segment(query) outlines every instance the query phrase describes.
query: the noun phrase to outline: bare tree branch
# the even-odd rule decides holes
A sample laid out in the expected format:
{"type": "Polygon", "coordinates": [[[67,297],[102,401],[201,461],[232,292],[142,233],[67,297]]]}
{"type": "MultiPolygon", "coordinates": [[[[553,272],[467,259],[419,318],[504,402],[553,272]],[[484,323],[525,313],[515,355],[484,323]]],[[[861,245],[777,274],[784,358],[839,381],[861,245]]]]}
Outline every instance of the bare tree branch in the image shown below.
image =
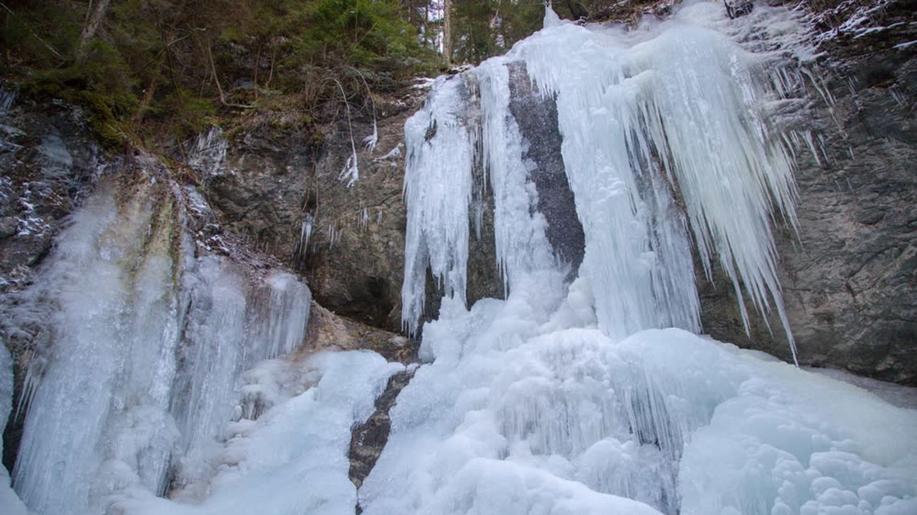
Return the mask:
{"type": "Polygon", "coordinates": [[[224,91],[221,86],[215,66],[214,60],[212,54],[212,49],[209,40],[206,47],[207,48],[207,52],[212,74],[218,90],[221,103],[226,106],[247,109],[251,109],[255,107],[251,105],[238,104],[227,102],[224,91]]]}
{"type": "MultiPolygon", "coordinates": [[[[39,36],[33,31],[29,28],[29,33],[37,40],[45,46],[51,53],[61,60],[65,59],[62,54],[58,52],[55,48],[39,36]]],[[[0,1],[0,6],[9,13],[13,17],[19,18],[17,14],[12,10],[4,3],[0,1]]]]}

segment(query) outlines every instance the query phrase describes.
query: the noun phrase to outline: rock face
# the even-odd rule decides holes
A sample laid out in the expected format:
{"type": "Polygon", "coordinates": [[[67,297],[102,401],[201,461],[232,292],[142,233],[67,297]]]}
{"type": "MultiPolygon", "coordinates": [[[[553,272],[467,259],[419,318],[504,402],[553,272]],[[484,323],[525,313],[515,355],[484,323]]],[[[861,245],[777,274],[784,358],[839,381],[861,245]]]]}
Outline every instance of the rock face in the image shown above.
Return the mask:
{"type": "Polygon", "coordinates": [[[302,242],[294,265],[304,272],[317,293],[316,298],[324,306],[340,314],[368,324],[396,331],[400,330],[400,291],[403,268],[405,209],[402,197],[404,160],[403,123],[421,101],[420,95],[407,94],[391,101],[377,103],[375,125],[371,116],[355,117],[351,126],[344,121],[329,130],[325,137],[324,152],[314,164],[305,195],[304,219],[311,222],[311,236],[302,242]],[[340,177],[355,149],[360,177],[351,185],[340,177]],[[364,139],[376,136],[375,145],[364,145],[364,139]]]}
{"type": "Polygon", "coordinates": [[[93,140],[91,133],[83,123],[79,110],[57,105],[38,107],[30,102],[16,102],[14,93],[0,91],[0,96],[6,97],[6,102],[0,101],[0,294],[27,280],[31,270],[48,251],[64,217],[72,210],[86,192],[85,186],[92,183],[102,164],[99,149],[93,140]]]}
{"type": "Polygon", "coordinates": [[[313,352],[323,350],[371,350],[377,352],[388,360],[400,362],[407,364],[416,361],[416,349],[406,337],[339,316],[313,301],[310,311],[310,317],[307,336],[307,345],[302,348],[306,352],[313,352]]]}
{"type": "Polygon", "coordinates": [[[197,150],[204,149],[203,155],[191,155],[191,164],[202,177],[202,189],[208,200],[220,215],[220,220],[225,227],[246,239],[250,245],[286,261],[293,255],[298,239],[304,193],[315,151],[314,143],[300,124],[289,114],[265,113],[245,120],[234,133],[225,138],[221,132],[214,132],[199,140],[197,150]]]}
{"type": "MultiPolygon", "coordinates": [[[[835,30],[820,47],[827,53],[827,74],[821,79],[832,100],[816,102],[814,122],[819,129],[827,158],[814,159],[811,152],[801,154],[797,171],[799,231],[798,238],[786,230],[777,237],[786,307],[797,343],[801,363],[842,369],[904,384],[917,385],[917,177],[913,171],[917,158],[917,125],[915,121],[915,99],[917,95],[917,47],[905,44],[917,38],[913,24],[903,23],[864,35],[835,30]]],[[[758,317],[749,336],[744,333],[733,297],[723,278],[701,286],[703,328],[715,338],[762,350],[786,358],[789,350],[777,320],[771,320],[772,335],[758,317]]],[[[909,18],[905,2],[891,3],[881,13],[882,19],[868,19],[861,28],[886,27],[909,18]]],[[[823,14],[841,20],[858,17],[858,13],[827,11],[823,14]]]]}
{"type": "Polygon", "coordinates": [[[400,330],[400,291],[403,262],[405,209],[402,199],[404,146],[403,141],[403,123],[422,100],[422,92],[412,90],[400,97],[378,102],[375,109],[376,124],[372,112],[352,111],[352,124],[343,119],[317,137],[284,114],[258,115],[227,136],[225,158],[220,171],[205,176],[205,192],[227,227],[249,238],[256,247],[276,256],[307,277],[319,303],[335,312],[374,326],[396,331],[400,330]],[[358,178],[352,185],[340,174],[356,149],[358,178]],[[375,133],[375,145],[363,143],[375,133]]]}

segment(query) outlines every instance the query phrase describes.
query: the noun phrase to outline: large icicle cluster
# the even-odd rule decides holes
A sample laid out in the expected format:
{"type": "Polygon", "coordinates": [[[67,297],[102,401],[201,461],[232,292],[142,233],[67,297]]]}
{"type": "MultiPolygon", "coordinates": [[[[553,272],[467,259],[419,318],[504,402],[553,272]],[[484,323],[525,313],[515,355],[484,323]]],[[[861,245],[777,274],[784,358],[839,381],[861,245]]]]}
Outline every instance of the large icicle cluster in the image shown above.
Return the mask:
{"type": "Polygon", "coordinates": [[[780,49],[754,55],[717,29],[718,7],[700,3],[676,19],[634,32],[557,23],[517,45],[507,56],[493,59],[469,73],[438,82],[426,107],[409,122],[406,129],[410,159],[406,181],[409,216],[403,311],[406,323],[413,328],[421,313],[426,266],[462,299],[466,278],[469,190],[475,153],[480,146],[494,192],[496,245],[501,272],[510,277],[539,244],[526,241],[537,213],[512,219],[506,216],[538,198],[521,157],[525,142],[520,141],[507,107],[506,65],[522,60],[534,83],[548,96],[556,98],[564,164],[586,238],[584,263],[578,273],[592,284],[600,326],[617,339],[644,328],[673,326],[699,330],[698,309],[687,225],[707,275],[715,255],[734,286],[746,326],[749,320],[741,286],[759,312],[777,309],[792,346],[792,336],[784,313],[771,226],[779,215],[795,225],[791,137],[770,122],[768,109],[794,101],[789,96],[800,93],[782,79],[772,83],[767,64],[780,49]],[[480,96],[466,93],[480,88],[480,96]]]}
{"type": "Polygon", "coordinates": [[[464,99],[470,95],[467,83],[461,78],[450,79],[439,78],[425,108],[409,119],[405,127],[405,136],[408,149],[405,184],[405,195],[409,206],[406,239],[405,277],[402,293],[402,318],[413,330],[423,310],[427,267],[448,296],[455,296],[464,302],[467,272],[469,227],[468,223],[472,186],[472,169],[474,162],[475,133],[464,113],[464,99]]]}

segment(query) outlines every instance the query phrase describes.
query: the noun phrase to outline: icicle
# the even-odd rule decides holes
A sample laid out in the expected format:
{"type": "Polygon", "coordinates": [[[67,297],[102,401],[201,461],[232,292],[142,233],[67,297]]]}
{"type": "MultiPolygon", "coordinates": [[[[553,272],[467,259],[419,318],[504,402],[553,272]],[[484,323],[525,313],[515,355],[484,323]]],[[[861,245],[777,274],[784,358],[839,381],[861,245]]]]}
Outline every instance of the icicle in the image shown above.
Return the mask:
{"type": "Polygon", "coordinates": [[[345,183],[348,188],[352,187],[359,179],[359,174],[358,159],[355,147],[352,148],[352,153],[345,162],[344,166],[342,168],[338,178],[345,183]]]}
{"type": "Polygon", "coordinates": [[[39,513],[84,513],[107,492],[95,489],[98,476],[113,481],[111,468],[116,463],[137,463],[137,467],[116,481],[136,482],[155,492],[161,489],[176,432],[168,414],[170,383],[175,372],[174,349],[178,342],[180,299],[173,280],[176,263],[172,260],[171,201],[157,202],[155,192],[142,191],[119,213],[111,190],[94,197],[76,216],[75,223],[63,234],[47,271],[26,296],[32,303],[54,302],[61,306],[51,321],[56,339],[29,408],[19,455],[14,472],[16,489],[29,508],[39,513]]]}
{"type": "MultiPolygon", "coordinates": [[[[505,275],[530,256],[529,233],[512,212],[523,213],[532,204],[513,134],[514,120],[503,112],[508,92],[502,88],[505,63],[522,60],[540,91],[556,97],[565,168],[587,240],[581,273],[591,282],[601,328],[618,339],[642,329],[672,325],[699,331],[699,308],[686,230],[688,226],[707,276],[715,258],[736,287],[743,321],[748,326],[745,295],[760,314],[776,309],[795,357],[795,347],[784,309],[777,273],[777,255],[770,224],[780,215],[793,229],[796,223],[792,156],[806,139],[791,131],[789,140],[768,123],[767,109],[795,110],[802,102],[772,102],[797,93],[802,83],[779,64],[771,74],[764,69],[770,62],[744,50],[735,41],[703,24],[723,25],[719,12],[704,4],[682,20],[649,27],[650,33],[636,38],[614,31],[556,23],[516,46],[506,57],[492,59],[471,73],[481,81],[482,149],[495,194],[495,228],[498,265],[505,275]],[[675,194],[684,201],[685,220],[676,208],[675,194]]],[[[438,252],[433,276],[444,281],[447,272],[461,280],[445,288],[462,292],[464,282],[467,194],[464,177],[447,195],[441,186],[467,170],[444,175],[438,161],[419,162],[418,156],[475,151],[467,129],[446,143],[439,137],[437,122],[445,115],[474,116],[474,100],[454,94],[462,76],[436,84],[427,107],[407,124],[409,159],[406,186],[409,215],[403,318],[410,328],[422,310],[423,269],[429,260],[423,252],[438,252]],[[434,226],[425,212],[442,213],[441,203],[462,199],[450,214],[450,222],[434,226]],[[429,234],[449,228],[451,236],[425,247],[413,234],[429,234]]],[[[755,46],[755,19],[726,27],[755,46]]],[[[789,44],[800,55],[806,54],[791,31],[774,30],[776,45],[789,44]]]]}
{"type": "Polygon", "coordinates": [[[4,86],[0,84],[0,115],[5,114],[11,109],[17,97],[18,93],[17,89],[8,89],[4,86]]]}
{"type": "Polygon", "coordinates": [[[405,178],[405,195],[408,206],[404,282],[402,290],[402,319],[409,332],[416,330],[418,321],[423,312],[427,266],[447,296],[458,298],[464,304],[468,254],[469,215],[474,157],[472,134],[473,129],[462,116],[468,93],[463,77],[439,78],[424,108],[409,119],[405,126],[405,136],[408,149],[405,178]]]}
{"type": "MultiPolygon", "coordinates": [[[[345,107],[350,139],[351,154],[346,161],[339,175],[339,180],[345,182],[348,188],[352,187],[359,179],[359,165],[356,144],[354,138],[352,122],[351,118],[350,105],[345,92],[341,83],[336,79],[334,81],[340,90],[345,107]]],[[[376,145],[373,141],[373,147],[376,145]]]]}
{"type": "MultiPolygon", "coordinates": [[[[524,142],[509,109],[510,90],[508,69],[501,60],[491,60],[473,71],[478,78],[481,98],[483,157],[494,198],[494,216],[495,244],[497,263],[504,281],[504,290],[508,293],[514,277],[554,267],[554,257],[545,235],[545,221],[543,216],[537,212],[537,194],[534,184],[530,181],[528,167],[523,160],[524,142]]],[[[475,207],[475,231],[480,239],[481,208],[475,207]]]]}
{"type": "Polygon", "coordinates": [[[550,1],[545,3],[545,12],[543,24],[543,28],[548,28],[556,26],[562,23],[561,19],[553,9],[550,1]]]}
{"type": "Polygon", "coordinates": [[[371,153],[375,150],[379,140],[377,123],[374,117],[373,124],[373,130],[372,134],[363,139],[363,144],[365,149],[371,153]]]}
{"type": "Polygon", "coordinates": [[[300,239],[298,247],[299,251],[299,255],[304,256],[308,253],[309,245],[314,227],[314,217],[310,212],[303,216],[303,220],[301,224],[300,239]]]}
{"type": "Polygon", "coordinates": [[[198,172],[205,176],[219,175],[225,172],[224,167],[229,146],[228,142],[224,137],[222,129],[218,127],[211,127],[206,133],[202,133],[198,136],[188,157],[188,165],[198,172]]]}

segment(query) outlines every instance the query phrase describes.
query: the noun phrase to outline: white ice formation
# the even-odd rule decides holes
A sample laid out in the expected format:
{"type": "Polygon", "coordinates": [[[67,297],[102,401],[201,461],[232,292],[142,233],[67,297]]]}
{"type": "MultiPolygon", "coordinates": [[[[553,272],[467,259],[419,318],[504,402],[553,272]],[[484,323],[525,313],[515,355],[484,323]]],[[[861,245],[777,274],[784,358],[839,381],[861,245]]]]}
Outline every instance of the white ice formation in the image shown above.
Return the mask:
{"type": "MultiPolygon", "coordinates": [[[[759,311],[775,310],[785,327],[773,232],[776,223],[795,224],[794,153],[820,150],[797,123],[811,88],[827,102],[831,99],[799,62],[813,57],[793,12],[784,8],[756,7],[752,15],[729,21],[716,2],[695,2],[663,22],[646,22],[635,30],[567,24],[548,9],[545,29],[477,68],[435,82],[425,107],[406,124],[406,200],[408,204],[403,315],[409,330],[419,329],[428,270],[444,294],[438,319],[422,326],[421,364],[391,410],[391,433],[378,461],[358,492],[348,478],[347,451],[353,427],[368,419],[389,378],[405,368],[368,352],[306,354],[298,349],[308,317],[309,289],[289,274],[250,267],[195,245],[184,217],[207,210],[200,195],[156,181],[106,182],[74,218],[33,286],[7,307],[5,323],[44,328],[26,385],[28,413],[12,486],[36,515],[350,515],[358,502],[365,515],[640,515],[901,515],[917,513],[917,411],[894,406],[860,388],[701,336],[692,247],[707,274],[717,261],[743,298],[759,311]],[[513,76],[507,65],[523,65],[534,86],[556,105],[564,171],[586,242],[578,269],[556,256],[549,217],[539,209],[538,164],[528,157],[532,144],[512,110],[513,76]],[[494,242],[506,296],[465,305],[472,221],[480,222],[478,168],[483,167],[493,204],[494,242]]],[[[217,170],[227,151],[218,133],[200,140],[197,166],[217,170]]],[[[0,422],[11,409],[12,363],[0,352],[0,422]]],[[[0,474],[2,514],[26,512],[0,474]]],[[[312,225],[303,225],[301,240],[307,246],[312,225]]]]}
{"type": "Polygon", "coordinates": [[[437,319],[423,325],[421,355],[425,361],[392,410],[392,433],[379,461],[359,493],[364,514],[609,514],[658,513],[690,515],[900,514],[917,512],[917,412],[892,406],[864,391],[758,354],[697,336],[700,329],[691,247],[708,275],[715,259],[734,285],[743,318],[749,322],[744,298],[761,313],[775,310],[792,344],[777,273],[773,225],[795,226],[794,160],[802,145],[820,157],[812,135],[800,129],[808,89],[823,90],[804,68],[813,51],[801,44],[804,29],[790,10],[758,6],[749,18],[729,21],[714,2],[685,5],[670,21],[645,23],[634,31],[561,22],[549,10],[545,29],[469,72],[437,80],[425,107],[406,124],[408,229],[402,319],[414,331],[422,318],[427,268],[445,293],[437,319]],[[541,94],[556,102],[564,169],[585,237],[585,255],[572,283],[545,235],[550,221],[538,210],[537,167],[526,158],[529,147],[509,106],[508,67],[522,63],[541,94]],[[505,300],[483,299],[466,308],[469,226],[474,166],[485,165],[493,200],[496,254],[508,291],[505,300]]]}
{"type": "MultiPolygon", "coordinates": [[[[112,494],[129,487],[141,487],[156,495],[213,474],[212,456],[225,438],[225,424],[237,418],[242,374],[261,361],[289,355],[303,344],[311,299],[309,288],[289,273],[278,270],[248,273],[243,265],[197,247],[188,231],[184,192],[160,177],[106,179],[73,218],[32,286],[7,303],[4,322],[26,331],[41,327],[24,388],[25,424],[13,478],[16,491],[29,508],[39,514],[101,513],[112,494]]],[[[4,383],[10,366],[4,362],[4,383]]]]}

